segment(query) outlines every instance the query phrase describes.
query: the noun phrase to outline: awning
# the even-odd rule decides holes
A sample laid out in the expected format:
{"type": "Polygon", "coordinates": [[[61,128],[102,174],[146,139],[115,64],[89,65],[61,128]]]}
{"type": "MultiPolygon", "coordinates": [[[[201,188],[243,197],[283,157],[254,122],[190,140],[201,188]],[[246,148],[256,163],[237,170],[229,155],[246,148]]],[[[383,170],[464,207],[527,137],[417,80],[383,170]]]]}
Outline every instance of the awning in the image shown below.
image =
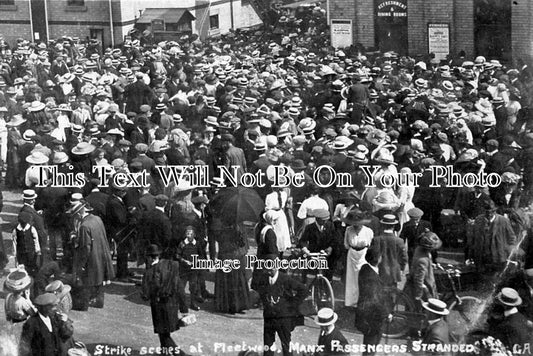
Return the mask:
{"type": "Polygon", "coordinates": [[[185,19],[194,20],[196,19],[192,13],[186,9],[181,8],[148,8],[143,11],[141,17],[137,21],[137,23],[142,24],[150,24],[154,20],[163,20],[167,23],[177,23],[185,17],[185,19]]]}
{"type": "Polygon", "coordinates": [[[299,1],[287,4],[281,6],[281,8],[294,9],[298,8],[298,7],[302,6],[306,7],[313,6],[316,4],[320,4],[324,1],[322,0],[302,0],[304,1],[299,1]]]}

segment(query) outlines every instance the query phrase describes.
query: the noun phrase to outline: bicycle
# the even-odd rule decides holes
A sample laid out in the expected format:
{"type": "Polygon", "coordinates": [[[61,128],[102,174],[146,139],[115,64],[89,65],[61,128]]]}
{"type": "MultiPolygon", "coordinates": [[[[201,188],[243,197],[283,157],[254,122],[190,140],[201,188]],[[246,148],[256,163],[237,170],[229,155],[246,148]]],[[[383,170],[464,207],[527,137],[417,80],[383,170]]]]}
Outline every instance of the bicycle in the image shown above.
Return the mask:
{"type": "MultiPolygon", "coordinates": [[[[300,312],[305,316],[309,316],[316,315],[321,308],[330,308],[334,310],[335,302],[333,289],[330,282],[323,274],[323,268],[318,268],[317,273],[311,282],[306,284],[310,291],[311,305],[305,302],[301,305],[300,312]]],[[[317,265],[321,267],[321,261],[325,261],[326,253],[322,252],[303,254],[301,250],[292,248],[294,249],[290,249],[291,255],[288,259],[293,259],[302,257],[317,261],[317,265]]],[[[289,274],[296,278],[299,273],[299,278],[303,272],[307,276],[307,270],[288,270],[289,274]]]]}
{"type": "MultiPolygon", "coordinates": [[[[444,272],[450,287],[448,291],[440,294],[439,296],[447,305],[450,312],[446,318],[453,337],[457,340],[459,335],[465,335],[473,326],[483,309],[483,303],[479,298],[469,295],[460,296],[458,290],[461,290],[461,271],[452,265],[448,265],[446,269],[441,264],[435,264],[436,268],[444,272]]],[[[390,313],[385,322],[385,330],[382,335],[387,338],[401,338],[406,336],[410,331],[415,330],[420,331],[425,319],[425,313],[417,312],[416,303],[411,297],[402,291],[396,288],[389,288],[384,291],[388,294],[391,305],[390,313]]]]}

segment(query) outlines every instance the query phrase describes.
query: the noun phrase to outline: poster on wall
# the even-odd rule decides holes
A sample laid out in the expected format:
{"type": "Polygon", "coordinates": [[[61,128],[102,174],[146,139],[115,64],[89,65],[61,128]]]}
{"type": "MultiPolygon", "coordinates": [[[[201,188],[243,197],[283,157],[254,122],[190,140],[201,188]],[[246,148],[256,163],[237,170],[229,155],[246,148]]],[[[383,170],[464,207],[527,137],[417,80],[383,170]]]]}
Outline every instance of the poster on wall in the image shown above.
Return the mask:
{"type": "Polygon", "coordinates": [[[332,19],[330,29],[331,27],[331,45],[335,48],[343,48],[351,46],[353,43],[353,32],[352,21],[348,20],[332,19]]]}
{"type": "Polygon", "coordinates": [[[429,53],[434,53],[436,59],[442,60],[446,58],[450,52],[450,37],[449,24],[441,23],[429,23],[428,26],[428,49],[429,53]]]}

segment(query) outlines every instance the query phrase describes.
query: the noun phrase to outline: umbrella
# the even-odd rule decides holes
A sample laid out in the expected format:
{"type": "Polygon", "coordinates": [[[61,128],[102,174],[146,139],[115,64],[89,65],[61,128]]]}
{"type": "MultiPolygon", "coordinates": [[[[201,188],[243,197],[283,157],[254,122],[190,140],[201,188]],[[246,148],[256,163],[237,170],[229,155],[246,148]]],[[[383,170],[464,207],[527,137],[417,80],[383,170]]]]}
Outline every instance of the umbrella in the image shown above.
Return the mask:
{"type": "Polygon", "coordinates": [[[264,202],[254,189],[238,186],[240,187],[230,187],[222,189],[218,194],[213,197],[210,204],[215,213],[220,214],[222,219],[227,222],[236,223],[247,221],[255,222],[258,220],[259,214],[264,210],[264,202]]]}

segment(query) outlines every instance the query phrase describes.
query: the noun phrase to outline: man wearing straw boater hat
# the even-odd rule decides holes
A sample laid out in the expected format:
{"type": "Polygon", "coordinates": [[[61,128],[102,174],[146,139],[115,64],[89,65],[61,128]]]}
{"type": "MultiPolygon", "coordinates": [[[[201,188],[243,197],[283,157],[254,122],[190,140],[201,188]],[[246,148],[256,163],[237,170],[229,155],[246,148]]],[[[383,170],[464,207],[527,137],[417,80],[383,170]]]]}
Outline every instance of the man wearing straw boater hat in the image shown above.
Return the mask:
{"type": "Polygon", "coordinates": [[[103,308],[104,304],[104,293],[103,286],[108,283],[115,275],[109,246],[104,225],[100,218],[90,213],[90,208],[84,200],[73,203],[67,213],[80,221],[79,227],[73,240],[74,248],[74,255],[73,276],[74,284],[80,291],[80,310],[87,310],[89,306],[97,308],[103,308]]]}
{"type": "Polygon", "coordinates": [[[48,233],[45,226],[43,217],[41,212],[37,212],[34,208],[37,195],[33,189],[23,190],[23,205],[21,209],[19,214],[23,212],[29,213],[31,216],[32,226],[36,229],[38,236],[39,244],[41,252],[41,258],[37,262],[38,269],[44,262],[48,261],[49,257],[49,246],[48,233]]]}
{"type": "MultiPolygon", "coordinates": [[[[428,324],[426,328],[424,329],[422,343],[436,345],[444,345],[449,344],[449,328],[447,322],[444,317],[450,313],[445,302],[434,298],[429,298],[427,302],[423,302],[422,306],[425,310],[428,324]]],[[[433,353],[436,355],[444,356],[450,355],[447,353],[433,353]]]]}
{"type": "Polygon", "coordinates": [[[517,310],[523,302],[518,292],[512,288],[502,288],[495,298],[495,302],[503,309],[503,319],[493,327],[493,335],[501,341],[507,347],[514,352],[517,350],[525,351],[520,354],[526,354],[531,355],[531,351],[527,345],[533,343],[533,323],[517,310]]]}
{"type": "Polygon", "coordinates": [[[394,214],[385,214],[380,221],[384,232],[377,236],[373,239],[372,244],[377,244],[382,254],[382,260],[379,266],[379,274],[385,285],[390,286],[396,286],[401,279],[402,273],[405,269],[408,260],[407,253],[403,240],[396,235],[394,228],[399,222],[394,214]]]}
{"type": "Polygon", "coordinates": [[[322,350],[315,353],[315,356],[349,355],[349,352],[344,352],[344,348],[348,343],[348,342],[339,329],[334,326],[339,316],[330,308],[323,308],[319,310],[315,319],[315,323],[320,327],[320,333],[317,344],[318,347],[322,347],[322,350]]]}

